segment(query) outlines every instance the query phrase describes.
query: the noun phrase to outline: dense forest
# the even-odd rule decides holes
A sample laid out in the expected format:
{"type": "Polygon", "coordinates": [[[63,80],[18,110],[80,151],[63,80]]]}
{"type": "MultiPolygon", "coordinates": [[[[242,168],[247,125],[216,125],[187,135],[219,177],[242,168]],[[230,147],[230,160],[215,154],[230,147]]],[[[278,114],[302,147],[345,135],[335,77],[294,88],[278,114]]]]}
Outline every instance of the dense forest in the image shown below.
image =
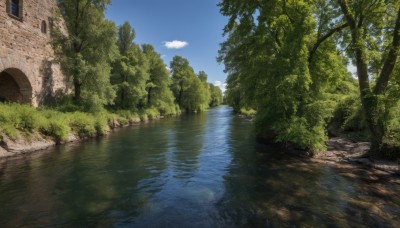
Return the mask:
{"type": "Polygon", "coordinates": [[[196,112],[220,105],[224,99],[220,88],[207,82],[208,76],[204,71],[195,73],[188,60],[180,56],[175,56],[168,67],[164,62],[160,54],[156,52],[153,46],[149,44],[138,45],[135,41],[135,31],[128,22],[118,26],[105,18],[106,7],[111,4],[111,0],[59,0],[58,5],[60,10],[56,12],[51,28],[52,45],[56,56],[56,60],[60,65],[71,89],[70,93],[57,93],[53,102],[37,109],[26,105],[14,104],[0,104],[0,132],[11,138],[17,138],[21,133],[29,137],[37,133],[52,137],[58,141],[66,140],[71,133],[84,137],[106,134],[110,128],[169,115],[175,115],[185,112],[196,112]]]}
{"type": "Polygon", "coordinates": [[[400,118],[399,114],[400,76],[399,52],[400,44],[400,2],[396,0],[280,0],[266,1],[250,0],[246,1],[224,0],[219,3],[221,13],[230,19],[224,30],[226,40],[221,45],[219,60],[224,63],[228,74],[226,100],[236,111],[252,109],[256,110],[255,123],[259,137],[292,144],[300,148],[315,151],[324,151],[328,133],[337,132],[351,133],[371,142],[370,156],[399,157],[400,139],[400,118]],[[356,68],[356,73],[352,74],[348,69],[352,67],[356,68]]]}

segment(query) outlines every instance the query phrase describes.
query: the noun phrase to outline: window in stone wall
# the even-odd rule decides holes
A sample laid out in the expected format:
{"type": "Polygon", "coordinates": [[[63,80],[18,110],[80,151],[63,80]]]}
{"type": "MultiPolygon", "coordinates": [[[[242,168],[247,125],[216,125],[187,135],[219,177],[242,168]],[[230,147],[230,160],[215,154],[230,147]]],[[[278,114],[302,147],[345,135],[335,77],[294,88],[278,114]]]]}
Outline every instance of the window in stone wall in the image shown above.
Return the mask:
{"type": "Polygon", "coordinates": [[[11,14],[14,16],[19,17],[19,0],[11,0],[11,14]]]}
{"type": "Polygon", "coordinates": [[[22,20],[22,6],[23,0],[7,0],[7,11],[10,16],[20,20],[22,20]]]}
{"type": "Polygon", "coordinates": [[[47,33],[47,26],[46,21],[43,20],[41,26],[41,32],[45,34],[47,33]]]}

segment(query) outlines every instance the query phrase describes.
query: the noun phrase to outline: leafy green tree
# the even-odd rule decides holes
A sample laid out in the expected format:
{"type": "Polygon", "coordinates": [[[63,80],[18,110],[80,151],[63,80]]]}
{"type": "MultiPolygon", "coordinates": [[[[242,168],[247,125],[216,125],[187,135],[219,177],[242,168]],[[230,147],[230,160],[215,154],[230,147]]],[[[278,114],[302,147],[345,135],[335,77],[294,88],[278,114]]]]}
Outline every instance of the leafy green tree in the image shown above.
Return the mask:
{"type": "Polygon", "coordinates": [[[384,102],[390,97],[390,93],[393,89],[395,78],[393,71],[398,64],[398,60],[400,45],[400,2],[379,0],[373,1],[357,1],[337,0],[342,17],[341,20],[348,26],[348,33],[344,35],[343,43],[351,47],[348,52],[357,68],[357,73],[362,104],[369,128],[371,141],[371,152],[378,155],[382,153],[383,140],[388,129],[388,124],[385,117],[393,106],[393,102],[384,102]]]}
{"type": "Polygon", "coordinates": [[[133,40],[135,37],[135,32],[128,22],[126,22],[121,26],[119,27],[117,44],[120,52],[118,58],[114,61],[113,69],[112,84],[117,87],[117,98],[115,102],[118,108],[136,110],[144,107],[143,100],[147,94],[146,87],[146,83],[149,79],[149,64],[145,54],[144,54],[139,45],[135,44],[133,40]]]}
{"type": "MultiPolygon", "coordinates": [[[[209,101],[211,98],[211,88],[209,87],[209,83],[207,82],[208,78],[208,75],[203,71],[199,71],[197,75],[197,76],[200,80],[203,85],[204,89],[205,88],[204,92],[205,91],[202,95],[205,100],[209,101]]],[[[203,106],[205,106],[204,103],[203,106]]],[[[208,108],[207,106],[206,108],[208,108]]]]}
{"type": "Polygon", "coordinates": [[[175,56],[171,62],[170,66],[172,74],[172,83],[171,88],[175,97],[175,100],[182,110],[183,109],[189,111],[200,111],[208,108],[208,102],[209,98],[208,94],[208,90],[204,83],[195,75],[193,68],[189,64],[188,60],[184,58],[179,56],[175,56]]]}
{"type": "Polygon", "coordinates": [[[222,91],[219,86],[215,86],[211,83],[209,83],[209,87],[211,95],[209,103],[210,108],[211,107],[215,107],[221,105],[223,101],[223,96],[222,91]]]}
{"type": "Polygon", "coordinates": [[[172,76],[172,80],[171,89],[173,92],[175,99],[176,103],[181,107],[183,106],[183,100],[184,92],[188,89],[189,85],[189,78],[194,75],[194,71],[193,70],[190,66],[188,60],[180,56],[174,56],[173,60],[171,61],[170,66],[172,76]]]}
{"type": "Polygon", "coordinates": [[[110,83],[110,73],[111,69],[110,64],[116,53],[115,36],[116,38],[116,28],[113,22],[106,20],[104,14],[105,8],[111,2],[108,0],[59,0],[58,3],[61,15],[64,20],[65,24],[58,20],[52,30],[53,46],[58,60],[65,74],[71,79],[74,90],[74,99],[77,104],[85,103],[89,104],[89,107],[100,108],[104,105],[113,103],[115,92],[110,83]]]}
{"type": "Polygon", "coordinates": [[[172,91],[170,90],[170,86],[172,82],[168,71],[165,64],[162,59],[159,53],[155,51],[153,46],[148,44],[142,45],[143,52],[149,62],[148,73],[150,77],[146,83],[147,96],[146,101],[146,108],[156,108],[163,114],[175,114],[176,110],[174,102],[174,97],[172,91]]]}
{"type": "Polygon", "coordinates": [[[332,114],[334,107],[332,92],[337,85],[348,76],[345,64],[345,58],[337,49],[334,41],[333,32],[324,28],[329,24],[333,23],[337,31],[343,28],[338,22],[326,21],[324,13],[318,14],[318,7],[330,7],[323,5],[323,1],[260,1],[252,0],[243,2],[232,0],[225,0],[220,3],[221,13],[229,17],[229,21],[225,29],[228,38],[221,46],[219,60],[224,62],[228,73],[227,100],[237,106],[236,111],[241,105],[253,107],[257,110],[256,127],[258,134],[262,137],[271,137],[277,141],[294,143],[301,148],[315,150],[324,150],[327,136],[325,127],[332,114]]]}

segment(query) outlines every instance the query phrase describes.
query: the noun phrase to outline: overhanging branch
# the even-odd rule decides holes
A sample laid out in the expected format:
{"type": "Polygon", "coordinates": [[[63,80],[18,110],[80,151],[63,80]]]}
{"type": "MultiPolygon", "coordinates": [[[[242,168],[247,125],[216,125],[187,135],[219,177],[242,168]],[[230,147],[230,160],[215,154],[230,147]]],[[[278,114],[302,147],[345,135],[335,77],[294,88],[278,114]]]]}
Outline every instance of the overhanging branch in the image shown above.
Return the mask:
{"type": "Polygon", "coordinates": [[[345,23],[341,25],[332,29],[327,33],[323,36],[318,39],[316,43],[315,43],[310,51],[308,59],[308,63],[311,64],[312,59],[314,55],[318,48],[321,44],[323,42],[337,32],[338,32],[349,26],[348,23],[345,23]]]}

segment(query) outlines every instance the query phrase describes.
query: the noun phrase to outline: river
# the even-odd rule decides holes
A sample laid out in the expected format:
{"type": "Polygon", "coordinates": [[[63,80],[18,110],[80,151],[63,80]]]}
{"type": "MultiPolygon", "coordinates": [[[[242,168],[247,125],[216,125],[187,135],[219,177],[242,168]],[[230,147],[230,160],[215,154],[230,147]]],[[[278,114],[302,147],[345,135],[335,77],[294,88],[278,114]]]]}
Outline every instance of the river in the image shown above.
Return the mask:
{"type": "Polygon", "coordinates": [[[50,226],[83,227],[278,227],[284,226],[317,227],[361,227],[365,226],[400,227],[400,184],[387,181],[378,173],[345,167],[341,169],[290,156],[279,148],[256,144],[251,121],[236,117],[226,105],[201,113],[173,118],[168,118],[118,130],[108,136],[86,142],[59,146],[50,150],[33,154],[29,156],[0,163],[0,227],[46,227],[50,226]]]}

